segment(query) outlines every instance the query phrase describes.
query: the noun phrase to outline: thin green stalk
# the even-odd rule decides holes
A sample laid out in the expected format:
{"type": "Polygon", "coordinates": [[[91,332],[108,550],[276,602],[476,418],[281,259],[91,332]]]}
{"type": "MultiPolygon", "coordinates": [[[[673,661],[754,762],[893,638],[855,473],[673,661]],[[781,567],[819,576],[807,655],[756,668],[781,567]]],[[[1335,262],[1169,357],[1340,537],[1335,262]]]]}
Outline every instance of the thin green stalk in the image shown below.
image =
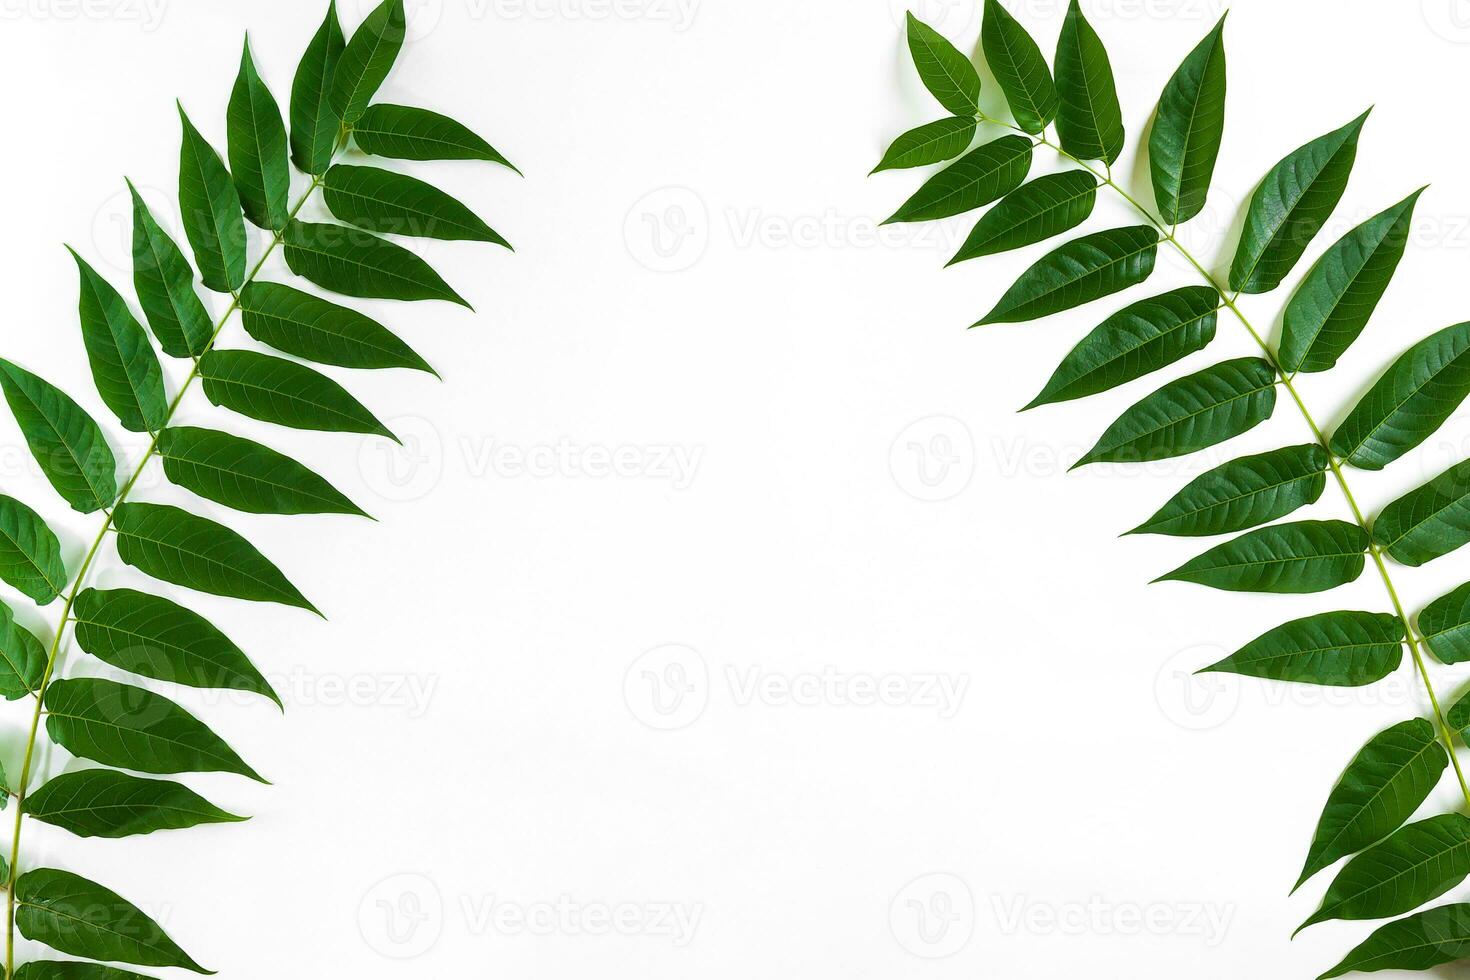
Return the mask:
{"type": "MultiPolygon", "coordinates": [[[[14,787],[15,813],[9,859],[9,876],[6,882],[7,902],[6,928],[5,979],[14,978],[15,913],[15,883],[19,875],[19,859],[24,810],[44,707],[44,696],[58,665],[62,643],[76,598],[99,553],[102,543],[113,528],[113,515],[117,507],[126,501],[148,463],[156,453],[160,433],[168,426],[186,394],[199,374],[201,355],[194,362],[178,391],[170,402],[159,433],[154,433],[145,452],[122,487],[112,508],[105,510],[105,519],[82,562],[65,599],[58,627],[50,647],[41,682],[34,696],[36,701],[18,781],[14,787]]],[[[212,349],[221,331],[240,306],[240,292],[233,292],[231,301],[216,323],[203,353],[212,349]]],[[[245,278],[244,285],[253,282],[269,257],[283,241],[284,227],[273,238],[245,278]]],[[[310,185],[290,210],[287,221],[293,220],[322,183],[322,176],[315,176],[310,185]]]]}
{"type": "MultiPolygon", "coordinates": [[[[979,121],[1003,126],[1034,139],[1085,170],[1116,193],[1139,213],[1197,272],[1216,293],[1261,349],[1317,441],[1327,454],[1331,472],[1359,527],[1371,536],[1371,527],[1355,498],[1339,460],[1331,450],[1330,442],[1294,386],[1294,376],[1285,371],[1275,352],[1238,307],[1239,293],[1228,295],[1226,289],[1177,239],[1173,229],[1168,228],[1131,194],[1112,179],[1111,172],[1100,173],[1092,166],[1063,149],[1044,134],[1030,134],[1009,123],[979,113],[979,121]]],[[[1417,673],[1428,696],[1439,732],[1451,760],[1466,806],[1470,808],[1470,787],[1455,749],[1453,732],[1447,721],[1427,668],[1414,627],[1401,601],[1380,548],[1370,540],[1368,551],[1404,630],[1407,644],[1417,673]]]]}

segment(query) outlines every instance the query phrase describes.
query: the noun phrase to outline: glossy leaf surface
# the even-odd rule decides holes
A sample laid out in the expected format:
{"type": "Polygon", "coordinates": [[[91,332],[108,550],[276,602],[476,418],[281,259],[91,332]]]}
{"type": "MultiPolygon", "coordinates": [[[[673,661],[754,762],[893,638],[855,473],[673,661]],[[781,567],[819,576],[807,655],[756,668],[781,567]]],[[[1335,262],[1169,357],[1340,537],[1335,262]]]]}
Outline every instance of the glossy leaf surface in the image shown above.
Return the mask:
{"type": "Polygon", "coordinates": [[[1364,569],[1369,540],[1366,532],[1353,523],[1334,521],[1305,521],[1274,525],[1251,531],[1210,550],[1157,580],[1190,582],[1228,591],[1280,593],[1311,593],[1325,591],[1355,580],[1364,569]]]}
{"type": "Polygon", "coordinates": [[[993,323],[1027,321],[1070,309],[1145,281],[1154,270],[1159,234],[1150,226],[1140,225],[1097,232],[1064,244],[1038,261],[1024,272],[995,305],[975,326],[993,323]]]}

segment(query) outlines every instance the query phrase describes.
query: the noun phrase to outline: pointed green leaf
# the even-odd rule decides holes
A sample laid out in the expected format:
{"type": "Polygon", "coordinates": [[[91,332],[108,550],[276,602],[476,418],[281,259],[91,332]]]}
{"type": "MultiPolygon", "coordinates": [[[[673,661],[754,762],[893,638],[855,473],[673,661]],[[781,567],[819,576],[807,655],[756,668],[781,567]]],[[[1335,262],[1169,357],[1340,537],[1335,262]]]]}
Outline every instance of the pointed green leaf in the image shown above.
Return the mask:
{"type": "Polygon", "coordinates": [[[1155,198],[1163,221],[1172,225],[1187,221],[1203,210],[1223,137],[1226,89],[1226,62],[1223,35],[1225,17],[1191,52],[1164,88],[1149,139],[1150,166],[1155,198]]]}
{"type": "Polygon", "coordinates": [[[331,211],[339,219],[370,231],[433,239],[489,242],[510,247],[508,242],[463,204],[429,184],[411,177],[372,167],[336,165],[327,172],[323,185],[324,200],[331,211]]]}
{"type": "Polygon", "coordinates": [[[157,579],[212,594],[257,601],[270,601],[318,612],[273,564],[241,536],[226,527],[173,506],[130,502],[119,505],[114,512],[118,552],[124,562],[157,579]]]}
{"type": "Polygon", "coordinates": [[[952,159],[965,151],[973,140],[977,127],[977,120],[972,116],[944,118],[918,127],[899,136],[890,146],[879,163],[870,173],[924,166],[952,159]]]}
{"type": "Polygon", "coordinates": [[[425,261],[406,249],[361,230],[335,225],[291,221],[285,229],[284,253],[291,271],[328,290],[349,296],[405,300],[440,299],[471,308],[425,261]]]}
{"type": "Polygon", "coordinates": [[[45,648],[34,635],[16,622],[8,605],[0,602],[0,696],[7,700],[14,700],[39,691],[48,660],[45,648]]]}
{"type": "Polygon", "coordinates": [[[1038,46],[1025,29],[997,0],[986,0],[982,25],[981,44],[984,57],[1004,95],[1014,118],[1022,130],[1039,134],[1057,113],[1058,100],[1050,70],[1038,46]]]}
{"type": "Polygon", "coordinates": [[[1454,466],[1389,504],[1373,524],[1373,540],[1402,565],[1416,566],[1449,553],[1470,542],[1470,460],[1454,466]]]}
{"type": "Polygon", "coordinates": [[[1402,622],[1395,615],[1354,611],[1336,611],[1294,620],[1268,631],[1228,657],[1200,671],[1233,673],[1265,679],[1342,687],[1358,687],[1381,680],[1401,664],[1405,633],[1402,622]]]}
{"type": "Polygon", "coordinates": [[[1269,526],[1248,532],[1210,550],[1155,581],[1185,581],[1228,591],[1282,593],[1311,593],[1325,591],[1355,580],[1364,568],[1369,539],[1360,526],[1341,521],[1304,521],[1269,526]]]}
{"type": "Polygon", "coordinates": [[[347,44],[336,64],[330,96],[331,106],[343,121],[351,125],[364,113],[370,100],[389,73],[404,41],[406,30],[405,10],[402,0],[385,0],[368,15],[347,44]]]}
{"type": "Polygon", "coordinates": [[[176,243],[160,226],[132,184],[128,181],[133,207],[132,255],[134,266],[134,284],[142,309],[155,336],[166,353],[174,357],[198,356],[207,346],[214,332],[208,312],[194,288],[194,273],[176,243]]]}
{"type": "Polygon", "coordinates": [[[1134,462],[1156,460],[1183,455],[1216,445],[1255,427],[1270,416],[1276,403],[1276,376],[1271,364],[1259,358],[1240,358],[1215,365],[1171,382],[1132,406],[1101,436],[1097,443],[1073,468],[1095,462],[1134,462]]]}
{"type": "Polygon", "coordinates": [[[65,586],[68,576],[60,555],[60,545],[58,539],[41,517],[27,505],[12,497],[0,493],[0,579],[44,607],[54,600],[65,586]]]}
{"type": "Polygon", "coordinates": [[[1067,354],[1042,391],[1025,408],[1065,401],[1105,391],[1160,369],[1208,345],[1215,335],[1219,296],[1211,287],[1185,287],[1135,303],[1107,318],[1067,354]]]}
{"type": "Polygon", "coordinates": [[[49,482],[76,511],[89,513],[109,507],[117,497],[116,464],[113,454],[97,424],[76,402],[51,384],[7,361],[0,360],[0,386],[32,453],[49,482]]]}
{"type": "Polygon", "coordinates": [[[1457,324],[1432,334],[1403,353],[1365,394],[1331,437],[1331,448],[1338,457],[1360,469],[1379,470],[1422,443],[1451,416],[1470,391],[1470,322],[1457,324]]]}
{"type": "Polygon", "coordinates": [[[1445,715],[1446,722],[1449,727],[1460,734],[1462,741],[1466,739],[1467,732],[1470,732],[1470,691],[1456,701],[1445,715]]]}
{"type": "Polygon", "coordinates": [[[1289,371],[1318,372],[1330,369],[1362,332],[1388,285],[1402,257],[1411,228],[1414,206],[1423,189],[1358,226],[1333,245],[1311,269],[1285,309],[1280,355],[1283,367],[1289,371]]]}
{"type": "Polygon", "coordinates": [[[1230,288],[1244,293],[1261,293],[1276,288],[1293,267],[1338,204],[1347,184],[1355,158],[1359,135],[1368,114],[1364,113],[1347,125],[1299,147],[1276,164],[1260,184],[1252,197],[1229,277],[1230,288]]]}
{"type": "Polygon", "coordinates": [[[1470,818],[1458,813],[1447,813],[1407,825],[1349,861],[1330,886],[1318,911],[1308,918],[1297,931],[1319,922],[1336,919],[1355,920],[1384,918],[1408,912],[1450,890],[1470,875],[1470,818]]]}
{"type": "Polygon", "coordinates": [[[316,514],[325,513],[367,515],[331,484],[295,460],[258,443],[223,432],[200,428],[173,426],[161,433],[158,448],[168,480],[201,496],[237,510],[252,513],[291,514],[316,514]]]}
{"type": "Polygon", "coordinates": [[[300,429],[382,435],[396,441],[396,437],[355,398],[333,380],[305,366],[280,358],[251,351],[215,349],[210,351],[199,363],[204,392],[211,403],[259,420],[300,429]]]}
{"type": "Polygon", "coordinates": [[[95,677],[54,680],[47,688],[45,698],[47,732],[52,739],[74,755],[111,766],[155,774],[194,772],[229,772],[264,782],[217,734],[174,702],[142,688],[95,677]]]}
{"type": "Polygon", "coordinates": [[[15,976],[15,980],[152,980],[139,974],[97,964],[72,961],[59,961],[48,960],[29,962],[18,967],[15,976]]]}
{"type": "Polygon", "coordinates": [[[947,39],[910,13],[907,16],[907,39],[912,58],[924,85],[946,110],[957,116],[967,115],[974,116],[978,111],[978,98],[981,86],[979,75],[971,61],[947,39]]]}
{"type": "Polygon", "coordinates": [[[1231,460],[1195,478],[1142,525],[1129,532],[1187,536],[1205,536],[1237,532],[1273,521],[1317,501],[1324,491],[1329,458],[1322,446],[1313,442],[1231,460]]]}
{"type": "Polygon", "coordinates": [[[1159,238],[1156,230],[1146,224],[1107,230],[1087,235],[1059,247],[1028,268],[1006,292],[991,311],[974,325],[1032,320],[1079,306],[1145,281],[1153,271],[1159,238]]]}
{"type": "Polygon", "coordinates": [[[1431,603],[1417,617],[1418,628],[1427,646],[1442,663],[1451,664],[1470,661],[1470,583],[1465,583],[1431,603]]]}
{"type": "Polygon", "coordinates": [[[293,80],[290,103],[290,140],[292,159],[305,174],[320,175],[330,166],[341,128],[341,117],[332,106],[329,96],[337,64],[346,43],[336,12],[335,0],[331,0],[325,19],[303,55],[293,80]]]}
{"type": "Polygon", "coordinates": [[[1380,927],[1333,969],[1321,975],[1317,980],[1329,980],[1354,972],[1373,972],[1384,970],[1426,971],[1435,966],[1470,957],[1470,904],[1455,904],[1427,910],[1380,927]]]}
{"type": "Polygon", "coordinates": [[[1077,0],[1071,0],[1060,34],[1055,58],[1056,88],[1059,98],[1056,128],[1063,149],[1083,160],[1101,159],[1110,165],[1117,160],[1124,147],[1125,135],[1112,68],[1103,43],[1083,14],[1077,0]]]}
{"type": "Polygon", "coordinates": [[[248,284],[240,295],[244,329],[251,337],[280,351],[315,362],[359,369],[406,368],[436,373],[423,359],[394,334],[377,322],[357,312],[288,286],[256,280],[248,284]]]}
{"type": "Polygon", "coordinates": [[[111,890],[69,872],[42,868],[23,873],[15,883],[15,924],[23,936],[64,953],[102,960],[158,967],[179,967],[199,973],[209,973],[178,947],[152,918],[111,890]]]}
{"type": "Polygon", "coordinates": [[[145,779],[108,769],[88,769],[63,774],[49,781],[27,797],[23,806],[28,815],[82,837],[119,838],[146,834],[161,830],[184,829],[204,824],[238,822],[246,819],[224,811],[181,784],[165,780],[145,779]]]}
{"type": "Polygon", "coordinates": [[[1040,177],[1013,190],[982,216],[949,265],[981,256],[999,253],[1043,241],[1076,227],[1089,217],[1095,204],[1097,181],[1089,174],[1079,169],[1040,177]]]}
{"type": "Polygon", "coordinates": [[[419,160],[479,160],[501,164],[519,173],[513,165],[487,142],[457,121],[426,109],[390,104],[376,104],[370,106],[353,127],[353,138],[362,152],[388,158],[419,160]]]}
{"type": "Polygon", "coordinates": [[[128,589],[105,590],[87,589],[78,596],[74,608],[77,643],[84,651],[113,666],[143,676],[197,688],[247,691],[261,695],[282,706],[277,694],[248,658],[232,641],[201,616],[167,599],[128,589]]]}
{"type": "Polygon", "coordinates": [[[273,96],[256,71],[247,37],[238,74],[227,108],[227,129],[229,161],[245,216],[253,223],[268,230],[280,230],[287,220],[290,176],[286,135],[279,108],[273,96]]]}
{"type": "Polygon", "coordinates": [[[160,364],[142,327],[133,316],[120,294],[73,250],[69,249],[79,269],[80,281],[79,314],[83,338],[95,384],[103,400],[127,429],[137,432],[156,432],[164,425],[168,411],[160,364]]]}
{"type": "Polygon", "coordinates": [[[1366,848],[1399,828],[1428,797],[1448,764],[1447,755],[1428,720],[1414,719],[1392,727],[1374,736],[1349,764],[1331,792],[1318,823],[1297,887],[1341,858],[1366,848]]]}
{"type": "Polygon", "coordinates": [[[936,220],[964,213],[991,203],[1018,187],[1024,180],[1031,166],[1033,145],[1028,138],[1018,135],[1009,135],[979,146],[942,171],[929,178],[884,224],[936,220]]]}
{"type": "Polygon", "coordinates": [[[229,292],[239,288],[245,279],[246,237],[240,199],[234,184],[220,156],[193,125],[180,104],[179,111],[183,129],[180,163],[179,198],[184,227],[205,286],[218,292],[229,292]]]}

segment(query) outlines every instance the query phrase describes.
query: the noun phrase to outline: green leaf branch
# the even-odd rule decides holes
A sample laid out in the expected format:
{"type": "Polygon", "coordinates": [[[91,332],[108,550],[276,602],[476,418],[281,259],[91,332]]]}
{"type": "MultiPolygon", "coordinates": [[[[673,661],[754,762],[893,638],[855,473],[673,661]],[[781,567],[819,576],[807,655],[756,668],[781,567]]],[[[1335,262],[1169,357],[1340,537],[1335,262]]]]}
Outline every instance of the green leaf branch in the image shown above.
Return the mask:
{"type": "MultiPolygon", "coordinates": [[[[1450,767],[1469,811],[1470,791],[1455,745],[1470,733],[1470,696],[1445,709],[1428,666],[1428,653],[1449,664],[1470,660],[1470,582],[1411,616],[1396,586],[1389,562],[1416,567],[1470,544],[1470,463],[1459,464],[1368,517],[1349,484],[1348,469],[1379,470],[1422,445],[1470,394],[1470,324],[1456,324],[1425,338],[1397,358],[1331,433],[1318,423],[1295,383],[1297,374],[1330,370],[1364,330],[1402,258],[1420,189],[1354,228],[1319,256],[1286,302],[1279,348],[1245,315],[1240,297],[1275,290],[1290,275],[1345,193],[1368,112],[1287,154],[1256,186],[1227,277],[1218,277],[1178,238],[1177,229],[1204,209],[1224,132],[1226,93],[1224,17],[1191,51],[1161,92],[1147,144],[1154,208],[1111,173],[1127,142],[1112,71],[1104,43],[1072,0],[1050,66],[1023,26],[996,0],[986,0],[979,45],[1013,117],[1007,120],[979,109],[980,74],[954,45],[911,17],[908,36],[920,79],[951,116],[901,135],[876,169],[907,169],[959,159],[926,180],[889,221],[940,220],[990,205],[950,264],[1041,243],[1085,224],[1103,187],[1133,210],[1141,224],[1084,234],[1036,260],[974,326],[1037,320],[1111,295],[1149,280],[1160,244],[1173,248],[1201,282],[1140,301],[1105,319],[1071,351],[1027,409],[1108,391],[1183,360],[1213,342],[1218,315],[1228,312],[1258,346],[1260,356],[1226,360],[1168,383],[1123,412],[1076,465],[1167,459],[1219,445],[1270,419],[1284,390],[1312,441],[1226,462],[1199,476],[1132,532],[1192,537],[1236,535],[1159,578],[1246,593],[1319,593],[1356,580],[1371,561],[1392,612],[1330,611],[1285,623],[1205,669],[1283,682],[1352,687],[1378,682],[1400,666],[1405,647],[1430,705],[1430,719],[1413,719],[1377,735],[1353,758],[1329,795],[1297,886],[1342,858],[1350,858],[1302,928],[1331,919],[1380,919],[1406,915],[1470,877],[1470,818],[1455,812],[1405,824],[1450,767]],[[1329,473],[1353,519],[1272,523],[1318,501],[1329,473]],[[1027,180],[1035,150],[1044,146],[1072,169],[1027,180]],[[969,149],[986,126],[1010,132],[969,149]]],[[[1470,955],[1470,903],[1425,910],[1383,926],[1322,977],[1382,969],[1423,970],[1470,955]]]]}
{"type": "Polygon", "coordinates": [[[402,0],[384,0],[347,39],[332,6],[298,67],[290,101],[290,134],[246,43],[227,118],[229,168],[182,109],[179,202],[193,266],[132,187],[134,283],[144,318],[164,352],[189,364],[171,398],[153,344],[125,298],[78,254],[81,331],[98,395],[126,429],[148,435],[147,447],[119,487],[115,459],[101,427],[67,394],[17,365],[0,359],[0,388],[45,478],[76,511],[104,516],[78,567],[66,569],[57,536],[25,503],[0,495],[0,579],[43,607],[62,597],[60,616],[48,645],[17,624],[9,607],[0,602],[0,697],[35,700],[20,769],[0,800],[15,799],[10,845],[0,863],[7,904],[5,978],[135,980],[141,975],[84,960],[207,972],[140,909],[112,890],[68,871],[27,867],[22,831],[33,818],[85,837],[120,837],[240,820],[178,782],[138,776],[220,771],[266,781],[202,721],[161,693],[120,681],[61,676],[68,634],[84,652],[121,671],[180,686],[250,691],[283,706],[280,698],[239,647],[201,616],[171,599],[127,588],[98,591],[87,584],[113,541],[118,558],[147,577],[203,593],[283,604],[315,613],[317,608],[247,538],[188,509],[136,499],[141,476],[156,457],[170,482],[203,499],[247,514],[368,514],[310,468],[277,450],[223,431],[173,424],[188,392],[197,386],[215,406],[279,426],[395,438],[347,389],[302,361],[359,369],[434,370],[385,326],[311,293],[260,278],[278,249],[290,270],[328,293],[409,301],[435,298],[468,305],[424,260],[381,234],[510,245],[464,205],[420,179],[338,161],[352,148],[384,158],[510,162],[463,125],[429,110],[372,102],[397,60],[406,28],[402,0]],[[74,756],[101,765],[44,778],[37,760],[43,735],[74,756]],[[217,346],[236,312],[252,338],[297,360],[217,346]],[[16,963],[16,934],[82,960],[16,963]],[[195,287],[195,267],[204,286],[229,298],[222,313],[211,319],[195,287]],[[337,223],[307,224],[299,215],[319,193],[337,223]],[[269,234],[252,264],[246,222],[269,234]],[[292,161],[308,179],[306,189],[288,201],[292,161]]]}

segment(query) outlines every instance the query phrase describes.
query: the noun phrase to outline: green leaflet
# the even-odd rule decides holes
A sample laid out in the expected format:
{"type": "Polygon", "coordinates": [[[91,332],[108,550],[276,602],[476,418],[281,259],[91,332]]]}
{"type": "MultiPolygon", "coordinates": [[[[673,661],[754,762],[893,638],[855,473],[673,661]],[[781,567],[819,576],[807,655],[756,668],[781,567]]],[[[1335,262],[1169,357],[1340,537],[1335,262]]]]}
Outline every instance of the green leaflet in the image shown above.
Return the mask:
{"type": "Polygon", "coordinates": [[[1143,524],[1128,533],[1146,533],[1182,536],[1205,536],[1236,532],[1264,524],[1317,501],[1325,488],[1329,456],[1319,444],[1310,443],[1231,460],[1195,478],[1143,524]]]}
{"type": "Polygon", "coordinates": [[[199,363],[204,391],[210,402],[259,420],[300,429],[381,435],[397,441],[395,436],[358,401],[333,380],[309,368],[291,361],[251,351],[215,349],[210,351],[199,363]]]}
{"type": "Polygon", "coordinates": [[[1436,786],[1449,760],[1429,721],[1416,718],[1396,725],[1374,736],[1349,764],[1331,792],[1322,812],[1301,874],[1293,890],[1335,861],[1372,845],[1403,825],[1436,786]]]}
{"type": "Polygon", "coordinates": [[[879,163],[870,173],[924,166],[952,159],[965,151],[973,140],[977,127],[977,120],[972,116],[943,118],[923,125],[900,135],[890,146],[879,163]]]}
{"type": "Polygon", "coordinates": [[[1470,661],[1470,582],[1460,586],[1429,604],[1416,618],[1419,630],[1427,646],[1442,663],[1451,664],[1470,661]]]}
{"type": "Polygon", "coordinates": [[[1078,226],[1090,216],[1095,205],[1097,181],[1082,169],[1039,177],[1013,190],[982,216],[949,265],[981,256],[999,253],[1043,241],[1078,226]]]}
{"type": "Polygon", "coordinates": [[[1286,307],[1279,359],[1287,371],[1319,372],[1330,369],[1361,333],[1389,284],[1404,252],[1411,226],[1415,204],[1423,188],[1355,228],[1333,245],[1312,268],[1286,307]]]}
{"type": "Polygon", "coordinates": [[[1418,566],[1449,553],[1470,542],[1470,460],[1454,466],[1389,504],[1373,524],[1373,540],[1395,560],[1405,565],[1418,566]]]}
{"type": "Polygon", "coordinates": [[[1273,525],[1245,533],[1208,551],[1155,581],[1185,581],[1229,591],[1281,593],[1309,593],[1325,591],[1355,580],[1363,571],[1369,540],[1367,534],[1356,524],[1335,521],[1305,521],[1273,525]]]}
{"type": "Polygon", "coordinates": [[[111,890],[69,872],[43,868],[23,873],[15,883],[16,925],[23,936],[65,953],[101,960],[160,967],[179,967],[199,973],[209,973],[173,942],[152,918],[111,890]]]}
{"type": "Polygon", "coordinates": [[[1270,363],[1258,358],[1241,358],[1220,363],[1169,383],[1132,406],[1109,427],[1091,450],[1074,465],[1073,469],[1094,462],[1136,462],[1162,459],[1188,454],[1223,442],[1249,430],[1271,416],[1276,402],[1276,374],[1270,363]]]}
{"type": "Polygon", "coordinates": [[[134,286],[147,321],[164,352],[174,357],[196,356],[204,351],[214,331],[208,312],[195,290],[193,270],[174,241],[160,226],[132,184],[128,181],[133,207],[132,255],[134,266],[134,286]]]}
{"type": "Polygon", "coordinates": [[[429,265],[412,252],[364,231],[337,225],[293,221],[286,226],[283,242],[285,258],[291,271],[328,290],[356,297],[407,300],[439,299],[471,308],[429,265]]]}
{"type": "Polygon", "coordinates": [[[1059,247],[1028,268],[1006,292],[991,311],[973,325],[1032,320],[1076,307],[1145,281],[1153,271],[1159,234],[1150,226],[1140,225],[1107,230],[1087,235],[1059,247]]]}
{"type": "Polygon", "coordinates": [[[345,123],[351,125],[364,113],[370,100],[390,72],[405,38],[406,19],[402,0],[385,0],[364,19],[337,60],[329,97],[332,108],[345,123]]]}
{"type": "Polygon", "coordinates": [[[971,61],[943,36],[911,14],[907,14],[907,36],[909,49],[916,68],[924,85],[946,110],[957,116],[973,116],[979,111],[978,98],[981,86],[979,75],[971,61]]]}
{"type": "Polygon", "coordinates": [[[1230,656],[1200,672],[1228,672],[1265,679],[1343,687],[1358,687],[1381,680],[1401,664],[1405,636],[1402,622],[1395,615],[1340,610],[1297,619],[1270,630],[1230,656]]]}
{"type": "Polygon", "coordinates": [[[1338,457],[1360,469],[1379,470],[1422,443],[1448,419],[1470,391],[1470,322],[1450,326],[1420,341],[1399,357],[1366,393],[1332,435],[1330,446],[1338,457]]]}
{"type": "Polygon", "coordinates": [[[49,482],[76,511],[88,513],[109,507],[118,496],[115,459],[97,423],[68,396],[44,380],[0,358],[0,386],[32,453],[49,482]]]}
{"type": "Polygon", "coordinates": [[[258,443],[223,432],[199,428],[174,426],[161,433],[158,449],[168,480],[201,496],[234,509],[251,513],[290,514],[366,514],[323,478],[295,460],[258,443]]]}
{"type": "Polygon", "coordinates": [[[423,359],[394,334],[377,322],[355,311],[285,285],[257,280],[247,285],[241,293],[242,320],[245,329],[251,337],[280,351],[315,362],[359,369],[409,368],[437,375],[423,359]]]}
{"type": "Polygon", "coordinates": [[[15,980],[152,980],[142,975],[97,964],[71,961],[44,960],[28,962],[18,967],[15,974],[15,980]]]}
{"type": "Polygon", "coordinates": [[[1389,969],[1423,971],[1438,965],[1470,957],[1470,904],[1455,904],[1427,910],[1381,927],[1331,970],[1321,975],[1317,980],[1329,980],[1353,972],[1371,972],[1389,969]]]}
{"type": "Polygon", "coordinates": [[[46,727],[52,739],[75,755],[108,765],[157,775],[190,772],[229,772],[264,782],[218,735],[174,702],[145,689],[98,678],[72,678],[53,681],[45,691],[46,727]]]}
{"type": "Polygon", "coordinates": [[[118,505],[114,512],[118,552],[123,561],[160,580],[212,594],[249,600],[274,602],[318,612],[268,559],[238,534],[214,522],[172,506],[133,502],[118,505]]]}
{"type": "Polygon", "coordinates": [[[1148,142],[1152,184],[1162,221],[1172,226],[1187,221],[1203,210],[1223,137],[1226,90],[1226,62],[1223,38],[1224,16],[1213,29],[1189,54],[1164,88],[1148,142]]]}
{"type": "Polygon", "coordinates": [[[986,0],[982,25],[981,44],[984,57],[1004,95],[1012,114],[1020,128],[1031,133],[1039,133],[1057,116],[1058,98],[1049,67],[1037,44],[1015,18],[1011,16],[997,0],[986,0]]]}
{"type": "Polygon", "coordinates": [[[1297,931],[1331,919],[1379,919],[1408,912],[1448,891],[1470,875],[1470,818],[1458,813],[1447,813],[1407,825],[1349,861],[1328,889],[1321,906],[1297,931]]]}
{"type": "Polygon", "coordinates": [[[1027,137],[1012,134],[986,143],[972,150],[949,167],[933,176],[892,215],[883,224],[937,220],[968,212],[997,200],[1019,186],[1024,180],[1031,166],[1033,144],[1027,137]]]}
{"type": "Polygon", "coordinates": [[[7,700],[14,700],[39,691],[47,660],[46,650],[35,636],[15,621],[11,609],[0,602],[0,696],[7,700]]]}
{"type": "Polygon", "coordinates": [[[160,365],[144,330],[134,317],[119,293],[73,250],[69,249],[78,267],[80,279],[79,314],[83,338],[95,384],[104,402],[130,431],[155,432],[165,424],[168,408],[160,365]]]}
{"type": "Polygon", "coordinates": [[[1071,0],[1060,34],[1055,58],[1056,88],[1059,98],[1056,128],[1063,149],[1083,160],[1101,159],[1110,165],[1117,160],[1124,148],[1125,136],[1113,73],[1104,45],[1082,12],[1078,0],[1071,0]]]}
{"type": "Polygon", "coordinates": [[[352,129],[353,139],[363,152],[382,157],[415,160],[479,160],[501,164],[518,173],[517,169],[487,142],[457,121],[426,109],[392,104],[376,104],[369,107],[352,129]]]}
{"type": "Polygon", "coordinates": [[[253,223],[268,230],[280,230],[287,220],[290,177],[285,130],[278,105],[256,70],[246,38],[238,75],[227,108],[227,135],[229,162],[245,216],[253,223]]]}
{"type": "Polygon", "coordinates": [[[298,168],[308,174],[321,175],[330,165],[341,127],[341,117],[332,106],[329,95],[337,63],[346,44],[336,11],[335,0],[331,0],[325,19],[303,55],[293,79],[290,102],[290,142],[292,158],[298,168]]]}
{"type": "Polygon", "coordinates": [[[183,128],[180,162],[179,198],[184,227],[204,283],[209,288],[218,292],[228,292],[238,289],[245,279],[246,236],[239,195],[230,176],[218,154],[193,125],[180,104],[178,109],[183,128]]]}
{"type": "Polygon", "coordinates": [[[98,768],[65,773],[47,782],[24,800],[25,811],[28,815],[82,837],[119,838],[214,823],[240,822],[245,819],[222,810],[183,785],[171,781],[146,779],[108,769],[98,768]]]}
{"type": "Polygon", "coordinates": [[[1040,393],[1025,408],[1074,399],[1105,391],[1160,369],[1208,345],[1215,335],[1219,297],[1211,287],[1196,286],[1177,289],[1133,304],[1108,317],[1071,350],[1040,393]]]}
{"type": "Polygon", "coordinates": [[[1347,185],[1355,157],[1358,140],[1367,112],[1347,125],[1299,147],[1275,165],[1256,190],[1251,200],[1229,277],[1230,288],[1244,293],[1262,293],[1275,288],[1288,274],[1337,205],[1347,185]]]}
{"type": "Polygon", "coordinates": [[[1470,691],[1461,696],[1445,715],[1446,721],[1449,727],[1460,734],[1462,741],[1466,738],[1467,730],[1470,730],[1470,691]]]}
{"type": "Polygon", "coordinates": [[[341,220],[373,232],[446,240],[481,241],[510,247],[509,243],[462,203],[429,184],[411,177],[372,167],[335,165],[327,173],[322,186],[325,202],[334,215],[341,220]]]}
{"type": "Polygon", "coordinates": [[[12,497],[0,493],[0,579],[42,606],[54,600],[65,586],[68,579],[67,571],[60,556],[60,545],[58,539],[41,517],[27,505],[12,497]]]}
{"type": "Polygon", "coordinates": [[[197,688],[239,690],[260,694],[281,707],[280,698],[243,652],[232,641],[201,616],[167,599],[128,589],[104,590],[86,589],[77,598],[74,608],[77,643],[84,651],[113,666],[143,676],[197,688]]]}

